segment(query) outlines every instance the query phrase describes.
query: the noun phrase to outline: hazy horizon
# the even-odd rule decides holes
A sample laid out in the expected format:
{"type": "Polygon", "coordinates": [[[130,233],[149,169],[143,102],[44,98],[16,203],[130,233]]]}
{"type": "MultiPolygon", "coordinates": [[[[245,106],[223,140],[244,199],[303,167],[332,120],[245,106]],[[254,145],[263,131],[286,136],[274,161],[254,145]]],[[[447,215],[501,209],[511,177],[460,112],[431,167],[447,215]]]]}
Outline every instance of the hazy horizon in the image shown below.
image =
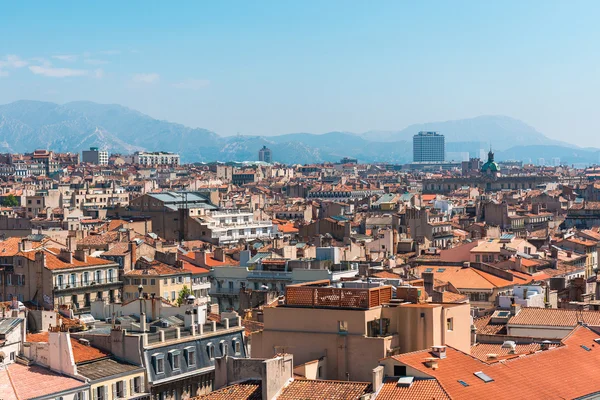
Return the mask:
{"type": "Polygon", "coordinates": [[[482,3],[473,1],[414,3],[387,1],[370,4],[352,1],[260,2],[149,4],[142,2],[64,3],[59,1],[32,6],[6,3],[0,19],[0,34],[7,39],[0,46],[0,104],[27,99],[64,103],[83,100],[126,106],[158,119],[208,129],[223,136],[244,135],[266,136],[290,133],[397,131],[414,124],[473,118],[484,115],[501,115],[521,120],[552,139],[565,141],[584,147],[597,147],[593,139],[600,126],[594,109],[600,82],[594,68],[600,57],[593,49],[599,36],[594,17],[600,9],[600,3],[589,1],[574,2],[482,3]]]}

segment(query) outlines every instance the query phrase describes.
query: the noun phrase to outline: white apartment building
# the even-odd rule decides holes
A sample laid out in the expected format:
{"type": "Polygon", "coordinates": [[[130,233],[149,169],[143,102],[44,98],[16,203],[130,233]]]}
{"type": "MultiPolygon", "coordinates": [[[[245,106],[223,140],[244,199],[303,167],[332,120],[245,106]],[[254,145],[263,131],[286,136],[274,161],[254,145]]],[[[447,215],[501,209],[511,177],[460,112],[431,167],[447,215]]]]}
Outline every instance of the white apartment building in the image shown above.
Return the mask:
{"type": "Polygon", "coordinates": [[[214,211],[207,215],[195,218],[198,225],[193,228],[195,235],[202,240],[208,241],[217,245],[237,242],[242,239],[248,241],[263,238],[272,238],[275,233],[277,228],[273,225],[271,221],[255,221],[252,212],[248,211],[234,210],[222,210],[220,211],[214,211]]]}
{"type": "Polygon", "coordinates": [[[133,163],[143,165],[169,165],[176,166],[180,164],[180,155],[175,153],[165,152],[138,152],[134,153],[133,158],[133,163]]]}

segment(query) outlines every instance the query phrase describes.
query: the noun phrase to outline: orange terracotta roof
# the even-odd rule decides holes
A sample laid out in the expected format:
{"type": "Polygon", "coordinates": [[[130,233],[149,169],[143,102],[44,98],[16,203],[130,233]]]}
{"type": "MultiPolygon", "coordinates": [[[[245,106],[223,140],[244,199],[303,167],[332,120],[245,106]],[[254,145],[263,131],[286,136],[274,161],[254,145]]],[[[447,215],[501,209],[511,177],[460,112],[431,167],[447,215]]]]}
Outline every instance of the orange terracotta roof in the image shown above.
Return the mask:
{"type": "Polygon", "coordinates": [[[521,309],[518,314],[510,318],[507,325],[536,325],[562,327],[574,327],[581,321],[594,326],[600,326],[600,311],[582,311],[571,309],[563,309],[541,308],[527,307],[521,309]]]}
{"type": "Polygon", "coordinates": [[[506,326],[503,324],[490,324],[491,319],[491,315],[483,317],[474,319],[473,324],[477,330],[477,334],[488,335],[497,335],[506,334],[506,326]]]}
{"type": "Polygon", "coordinates": [[[572,399],[595,393],[600,392],[600,383],[597,379],[597,367],[600,362],[600,351],[596,345],[595,339],[600,339],[599,335],[586,327],[579,325],[562,341],[563,346],[490,364],[450,347],[446,351],[446,358],[437,360],[438,366],[435,370],[427,367],[424,362],[425,358],[431,357],[431,353],[425,350],[391,357],[396,361],[417,370],[421,374],[436,379],[452,399],[512,399],[522,397],[525,390],[528,399],[572,399]],[[481,371],[494,380],[486,383],[474,374],[481,371]],[[459,380],[465,382],[467,386],[462,385],[459,380]]]}
{"type": "Polygon", "coordinates": [[[391,279],[396,279],[400,278],[400,275],[389,271],[381,271],[377,272],[370,274],[370,276],[378,278],[391,279]]]}
{"type": "Polygon", "coordinates": [[[485,362],[495,362],[494,358],[489,360],[488,355],[493,354],[499,358],[514,357],[523,354],[529,354],[540,350],[540,343],[520,344],[515,345],[515,352],[511,354],[511,349],[507,347],[503,347],[501,343],[497,344],[479,343],[471,347],[471,355],[485,362]]]}
{"type": "Polygon", "coordinates": [[[262,400],[262,385],[260,380],[249,380],[244,382],[231,385],[214,391],[208,394],[192,398],[191,400],[262,400]]]}
{"type": "MultiPolygon", "coordinates": [[[[46,268],[52,270],[73,268],[80,267],[96,266],[116,264],[112,261],[106,260],[99,258],[87,256],[85,262],[77,259],[74,256],[71,263],[67,263],[62,260],[54,253],[47,249],[40,250],[44,251],[46,256],[46,268]]],[[[28,252],[26,254],[36,253],[34,252],[28,252]]]]}
{"type": "Polygon", "coordinates": [[[438,400],[451,399],[436,379],[415,379],[410,386],[398,386],[398,378],[393,378],[389,377],[384,380],[383,384],[375,400],[438,400]]]}
{"type": "Polygon", "coordinates": [[[358,399],[364,394],[369,392],[371,387],[370,383],[363,382],[343,381],[317,380],[296,379],[285,387],[277,398],[279,400],[349,400],[358,399]]]}
{"type": "Polygon", "coordinates": [[[443,281],[452,283],[452,285],[458,289],[491,289],[523,284],[531,282],[534,278],[526,279],[513,274],[514,279],[511,281],[471,267],[447,266],[431,266],[423,265],[415,268],[420,274],[431,268],[435,279],[439,279],[443,281]]]}
{"type": "MultiPolygon", "coordinates": [[[[71,337],[71,342],[75,364],[79,363],[89,361],[105,358],[111,354],[104,351],[94,347],[85,345],[81,343],[75,338],[71,337]]],[[[26,342],[48,343],[49,339],[49,332],[41,332],[34,334],[28,334],[26,337],[26,342]]]]}

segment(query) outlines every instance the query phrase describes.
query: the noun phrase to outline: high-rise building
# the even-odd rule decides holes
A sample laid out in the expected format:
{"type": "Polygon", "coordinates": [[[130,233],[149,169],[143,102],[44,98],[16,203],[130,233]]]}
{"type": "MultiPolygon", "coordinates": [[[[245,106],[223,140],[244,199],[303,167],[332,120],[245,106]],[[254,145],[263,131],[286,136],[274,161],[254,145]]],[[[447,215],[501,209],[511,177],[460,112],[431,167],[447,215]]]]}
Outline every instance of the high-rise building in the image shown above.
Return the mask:
{"type": "Polygon", "coordinates": [[[108,165],[108,152],[100,150],[96,147],[91,147],[90,150],[84,151],[82,153],[82,162],[94,164],[99,165],[108,165]]]}
{"type": "Polygon", "coordinates": [[[272,163],[272,151],[268,148],[265,146],[259,150],[258,160],[264,162],[268,163],[272,163]]]}
{"type": "Polygon", "coordinates": [[[436,132],[426,132],[422,131],[413,136],[413,162],[441,162],[445,161],[445,140],[444,136],[436,132]]]}

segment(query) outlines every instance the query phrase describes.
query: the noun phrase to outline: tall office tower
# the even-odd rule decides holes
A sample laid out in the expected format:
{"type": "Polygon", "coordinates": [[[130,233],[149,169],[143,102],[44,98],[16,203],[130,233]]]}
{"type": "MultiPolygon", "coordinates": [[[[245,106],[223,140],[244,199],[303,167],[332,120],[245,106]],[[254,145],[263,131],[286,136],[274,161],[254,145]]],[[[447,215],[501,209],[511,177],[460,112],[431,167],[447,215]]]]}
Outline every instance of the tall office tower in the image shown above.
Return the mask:
{"type": "Polygon", "coordinates": [[[261,161],[268,163],[272,163],[272,151],[268,148],[265,146],[263,146],[263,148],[259,150],[259,154],[258,158],[260,162],[261,161]]]}
{"type": "Polygon", "coordinates": [[[422,131],[413,136],[413,162],[441,162],[445,161],[445,140],[444,136],[435,132],[426,132],[422,131]]]}

